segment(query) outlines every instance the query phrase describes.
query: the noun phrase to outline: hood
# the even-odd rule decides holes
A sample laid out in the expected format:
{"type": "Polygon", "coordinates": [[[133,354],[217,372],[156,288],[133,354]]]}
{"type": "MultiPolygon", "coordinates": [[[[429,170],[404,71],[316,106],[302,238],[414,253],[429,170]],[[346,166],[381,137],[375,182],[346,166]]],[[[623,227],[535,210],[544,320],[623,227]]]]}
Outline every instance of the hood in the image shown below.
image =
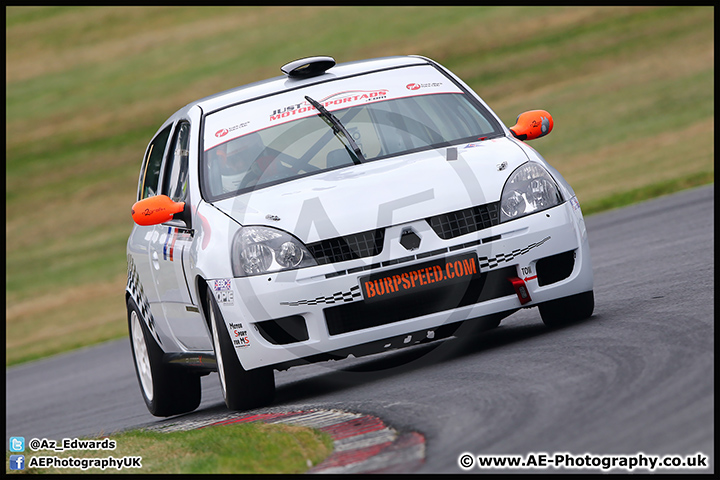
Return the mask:
{"type": "Polygon", "coordinates": [[[519,146],[509,139],[502,138],[457,146],[456,159],[444,148],[375,161],[309,176],[216,202],[215,206],[242,225],[263,225],[281,229],[292,234],[305,243],[414,221],[447,212],[458,210],[499,200],[506,180],[515,168],[529,160],[519,146]]]}

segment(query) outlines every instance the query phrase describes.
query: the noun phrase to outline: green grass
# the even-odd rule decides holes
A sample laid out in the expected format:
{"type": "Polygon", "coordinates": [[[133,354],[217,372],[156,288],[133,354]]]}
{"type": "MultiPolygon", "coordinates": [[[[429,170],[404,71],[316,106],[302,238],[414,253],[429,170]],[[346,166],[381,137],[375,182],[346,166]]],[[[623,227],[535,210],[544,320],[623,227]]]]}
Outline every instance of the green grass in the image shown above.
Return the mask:
{"type": "Polygon", "coordinates": [[[714,176],[712,172],[700,172],[700,173],[681,178],[674,179],[654,184],[608,196],[588,203],[582,209],[585,216],[604,211],[626,206],[658,197],[671,193],[708,184],[714,182],[714,176]]]}
{"type": "Polygon", "coordinates": [[[477,91],[509,126],[521,111],[540,108],[550,111],[556,124],[552,134],[531,143],[573,186],[587,214],[714,181],[714,9],[710,7],[54,7],[6,7],[6,366],[70,349],[126,335],[124,303],[125,245],[132,223],[129,212],[134,199],[141,157],[156,128],[171,114],[192,100],[243,84],[278,75],[280,65],[302,56],[326,54],[341,62],[398,54],[422,54],[445,64],[477,91]]]}
{"type": "Polygon", "coordinates": [[[46,456],[78,459],[140,457],[141,469],[131,468],[119,470],[115,468],[90,468],[85,470],[65,468],[27,468],[23,471],[10,471],[9,466],[10,452],[6,453],[6,473],[52,474],[69,473],[106,473],[215,474],[224,473],[247,474],[289,474],[302,473],[324,460],[332,451],[332,439],[328,434],[304,427],[281,424],[244,423],[210,427],[184,432],[165,433],[146,431],[131,431],[112,435],[107,438],[116,441],[115,450],[72,450],[57,452],[53,450],[25,451],[26,465],[30,465],[31,457],[41,457],[46,456]]]}

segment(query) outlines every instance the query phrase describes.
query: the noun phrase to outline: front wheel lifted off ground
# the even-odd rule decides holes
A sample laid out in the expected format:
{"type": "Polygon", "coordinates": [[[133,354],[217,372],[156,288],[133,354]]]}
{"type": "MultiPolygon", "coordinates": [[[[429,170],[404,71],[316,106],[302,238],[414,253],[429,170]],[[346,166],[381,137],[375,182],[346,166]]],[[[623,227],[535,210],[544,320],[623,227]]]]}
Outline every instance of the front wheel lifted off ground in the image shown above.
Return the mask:
{"type": "Polygon", "coordinates": [[[275,388],[274,374],[271,368],[262,368],[246,371],[240,363],[231,340],[226,326],[212,292],[208,290],[208,306],[209,320],[219,376],[224,399],[228,408],[232,410],[245,410],[270,404],[274,398],[275,388]]]}
{"type": "Polygon", "coordinates": [[[201,385],[199,375],[185,371],[176,366],[171,366],[163,363],[163,351],[154,339],[139,312],[138,308],[132,299],[128,298],[127,302],[128,320],[131,348],[136,372],[143,398],[150,413],[156,416],[165,417],[193,411],[199,406],[201,398],[201,385]]]}
{"type": "Polygon", "coordinates": [[[571,322],[582,320],[588,318],[592,315],[594,308],[594,295],[593,290],[547,302],[538,305],[542,320],[547,327],[554,328],[559,328],[571,322]]]}

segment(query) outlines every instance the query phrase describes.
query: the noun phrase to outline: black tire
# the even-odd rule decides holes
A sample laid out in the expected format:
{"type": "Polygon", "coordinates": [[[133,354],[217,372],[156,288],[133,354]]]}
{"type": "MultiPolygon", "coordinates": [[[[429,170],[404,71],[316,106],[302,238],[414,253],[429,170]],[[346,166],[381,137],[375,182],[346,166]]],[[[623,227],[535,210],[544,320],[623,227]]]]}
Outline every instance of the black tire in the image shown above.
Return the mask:
{"type": "Polygon", "coordinates": [[[578,321],[588,318],[592,315],[594,308],[594,295],[593,290],[539,304],[539,309],[543,323],[550,328],[558,328],[566,325],[574,321],[578,321]]]}
{"type": "Polygon", "coordinates": [[[500,324],[502,320],[502,316],[497,318],[492,318],[486,319],[482,322],[480,327],[479,332],[484,332],[495,329],[495,328],[499,327],[500,324]]]}
{"type": "Polygon", "coordinates": [[[201,390],[200,375],[185,371],[181,367],[164,364],[162,360],[164,353],[150,333],[133,300],[129,298],[127,302],[128,324],[133,361],[141,392],[146,405],[151,414],[160,417],[165,417],[189,412],[195,410],[199,406],[201,398],[201,390]]]}
{"type": "Polygon", "coordinates": [[[208,308],[209,320],[219,376],[223,395],[227,408],[231,410],[245,410],[268,405],[273,401],[275,392],[275,383],[273,370],[267,367],[246,371],[240,363],[229,335],[224,321],[211,291],[208,291],[208,308]]]}

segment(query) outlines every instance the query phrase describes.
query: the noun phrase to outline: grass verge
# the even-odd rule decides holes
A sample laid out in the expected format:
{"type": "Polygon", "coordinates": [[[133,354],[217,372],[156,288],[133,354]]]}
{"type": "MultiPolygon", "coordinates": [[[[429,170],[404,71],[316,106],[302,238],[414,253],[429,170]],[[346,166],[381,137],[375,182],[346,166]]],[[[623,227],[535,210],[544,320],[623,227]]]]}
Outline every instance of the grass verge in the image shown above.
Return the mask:
{"type": "Polygon", "coordinates": [[[87,473],[197,474],[293,474],[302,473],[321,462],[332,452],[333,444],[331,437],[326,433],[304,427],[282,424],[243,423],[208,427],[192,431],[164,433],[147,431],[131,431],[108,436],[117,443],[114,450],[84,450],[57,452],[53,450],[42,450],[33,452],[26,448],[25,455],[26,468],[21,471],[9,470],[10,452],[6,454],[6,473],[46,474],[87,473]],[[75,459],[78,466],[84,458],[87,465],[92,465],[91,459],[112,457],[117,459],[141,456],[141,468],[86,468],[29,468],[42,457],[56,457],[60,459],[75,459]]]}
{"type": "Polygon", "coordinates": [[[714,183],[714,176],[713,172],[702,172],[687,177],[669,180],[608,196],[582,205],[583,216],[586,216],[605,211],[626,206],[643,201],[666,195],[687,189],[714,183]]]}

